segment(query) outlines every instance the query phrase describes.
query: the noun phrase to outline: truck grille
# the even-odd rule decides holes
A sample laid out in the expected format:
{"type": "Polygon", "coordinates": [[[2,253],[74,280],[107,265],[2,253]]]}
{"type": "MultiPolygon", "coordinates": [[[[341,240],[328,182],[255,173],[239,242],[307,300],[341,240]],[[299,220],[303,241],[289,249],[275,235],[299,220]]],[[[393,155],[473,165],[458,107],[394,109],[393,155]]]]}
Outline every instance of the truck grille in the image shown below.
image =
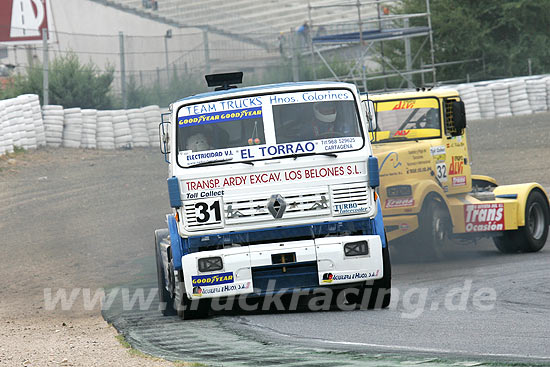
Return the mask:
{"type": "Polygon", "coordinates": [[[366,182],[362,182],[358,183],[354,183],[341,185],[335,185],[331,186],[331,195],[333,207],[333,211],[336,204],[357,204],[357,208],[369,208],[371,204],[369,198],[369,190],[366,182]]]}
{"type": "MultiPolygon", "coordinates": [[[[330,215],[330,198],[326,187],[320,187],[305,193],[302,191],[281,193],[286,203],[286,210],[281,218],[294,218],[330,215]]],[[[264,221],[273,219],[272,215],[269,211],[267,205],[271,197],[264,194],[252,195],[248,198],[229,200],[224,202],[225,218],[225,224],[237,224],[264,221]]]]}

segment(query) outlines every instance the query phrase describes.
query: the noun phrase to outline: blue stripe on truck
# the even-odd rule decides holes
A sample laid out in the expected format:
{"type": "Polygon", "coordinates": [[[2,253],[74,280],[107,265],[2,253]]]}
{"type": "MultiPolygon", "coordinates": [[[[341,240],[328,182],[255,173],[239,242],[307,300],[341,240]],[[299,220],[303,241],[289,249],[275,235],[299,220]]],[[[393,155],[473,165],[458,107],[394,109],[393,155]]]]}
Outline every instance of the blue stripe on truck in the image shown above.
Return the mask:
{"type": "Polygon", "coordinates": [[[168,228],[170,233],[171,249],[172,256],[175,270],[178,270],[182,268],[182,264],[181,261],[183,249],[182,246],[182,239],[178,233],[177,224],[174,215],[168,215],[167,220],[168,228]]]}
{"type": "Polygon", "coordinates": [[[170,201],[170,204],[172,208],[180,208],[181,206],[181,196],[178,178],[176,177],[171,177],[167,179],[169,197],[170,201]]]}

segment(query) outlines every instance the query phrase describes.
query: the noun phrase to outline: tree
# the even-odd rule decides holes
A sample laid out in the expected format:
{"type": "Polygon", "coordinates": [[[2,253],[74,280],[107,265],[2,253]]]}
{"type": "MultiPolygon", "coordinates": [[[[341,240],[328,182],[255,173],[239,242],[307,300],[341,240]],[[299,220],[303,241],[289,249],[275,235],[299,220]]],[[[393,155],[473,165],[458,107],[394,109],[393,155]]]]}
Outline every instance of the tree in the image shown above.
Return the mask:
{"type": "MultiPolygon", "coordinates": [[[[550,73],[550,38],[547,34],[550,21],[550,0],[502,0],[496,1],[460,0],[431,0],[430,5],[436,63],[481,58],[483,62],[454,65],[438,69],[437,80],[451,80],[463,78],[468,73],[472,79],[488,79],[526,75],[528,71],[528,59],[532,59],[532,73],[550,73]]],[[[404,69],[403,43],[394,41],[383,44],[391,61],[404,69]]],[[[419,13],[425,9],[426,0],[405,0],[393,11],[401,13],[419,13]]],[[[425,63],[430,63],[429,46],[424,46],[421,56],[425,63]]],[[[412,18],[410,26],[427,24],[420,18],[412,18]]],[[[413,48],[418,47],[423,40],[419,37],[412,39],[413,48]]],[[[420,67],[418,59],[415,68],[420,67]]]]}
{"type": "MultiPolygon", "coordinates": [[[[74,107],[104,109],[112,107],[111,86],[115,69],[109,66],[105,72],[100,72],[96,66],[91,62],[85,65],[81,65],[77,55],[72,52],[65,56],[57,58],[52,62],[49,74],[49,92],[50,104],[58,104],[68,108],[74,107]]],[[[43,76],[41,67],[30,66],[26,75],[16,76],[13,85],[3,93],[2,97],[6,98],[28,93],[38,94],[43,102],[43,76]]]]}

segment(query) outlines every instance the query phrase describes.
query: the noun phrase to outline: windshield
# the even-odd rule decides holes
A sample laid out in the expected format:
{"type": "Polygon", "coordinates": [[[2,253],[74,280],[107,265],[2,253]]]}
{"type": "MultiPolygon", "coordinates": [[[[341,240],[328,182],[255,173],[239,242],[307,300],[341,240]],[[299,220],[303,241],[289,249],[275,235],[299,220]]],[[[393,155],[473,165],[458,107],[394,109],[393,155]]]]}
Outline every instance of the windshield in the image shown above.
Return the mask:
{"type": "Polygon", "coordinates": [[[424,98],[420,99],[410,99],[374,102],[377,121],[377,128],[374,142],[384,142],[398,140],[406,140],[437,137],[441,137],[441,120],[438,100],[434,98],[424,98]]]}
{"type": "Polygon", "coordinates": [[[306,154],[332,154],[342,151],[360,149],[364,144],[362,131],[353,94],[347,90],[320,90],[304,92],[284,93],[218,101],[180,107],[178,111],[177,122],[178,126],[177,133],[178,163],[182,166],[194,166],[200,164],[229,161],[235,162],[274,158],[284,156],[298,156],[306,154]]]}

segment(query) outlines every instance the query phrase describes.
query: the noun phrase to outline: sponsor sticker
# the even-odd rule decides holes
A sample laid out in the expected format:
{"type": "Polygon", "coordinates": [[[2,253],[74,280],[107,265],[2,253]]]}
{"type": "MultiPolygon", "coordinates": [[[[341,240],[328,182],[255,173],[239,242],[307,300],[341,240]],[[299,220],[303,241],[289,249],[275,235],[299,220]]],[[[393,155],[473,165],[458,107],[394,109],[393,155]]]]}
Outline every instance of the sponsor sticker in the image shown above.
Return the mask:
{"type": "Polygon", "coordinates": [[[208,190],[206,191],[186,193],[186,195],[185,199],[188,200],[194,199],[205,198],[215,197],[224,196],[224,190],[208,190]]]}
{"type": "Polygon", "coordinates": [[[332,101],[339,100],[352,100],[353,96],[351,92],[343,90],[328,90],[322,91],[313,91],[292,93],[288,93],[273,95],[269,96],[269,104],[273,105],[284,104],[298,103],[309,102],[332,101]]]}
{"type": "Polygon", "coordinates": [[[228,272],[224,273],[208,275],[196,276],[192,276],[192,286],[208,286],[232,283],[234,282],[234,277],[232,272],[228,272]]]}
{"type": "Polygon", "coordinates": [[[361,148],[363,141],[361,137],[345,137],[341,138],[325,139],[322,140],[297,142],[273,145],[263,145],[235,148],[194,152],[190,150],[178,152],[182,160],[188,165],[193,165],[205,162],[226,161],[234,160],[238,161],[250,159],[273,158],[283,156],[330,152],[335,151],[341,151],[361,148]]]}
{"type": "Polygon", "coordinates": [[[335,281],[359,280],[372,278],[377,277],[380,273],[380,269],[375,272],[356,272],[354,273],[342,274],[324,273],[322,277],[322,283],[331,283],[335,281]]]}
{"type": "Polygon", "coordinates": [[[494,203],[492,204],[470,204],[465,206],[464,208],[465,228],[466,232],[475,232],[498,231],[504,230],[504,203],[494,203]]]}
{"type": "Polygon", "coordinates": [[[407,197],[409,198],[395,199],[386,199],[385,204],[385,208],[395,208],[406,207],[410,207],[414,206],[415,202],[413,198],[411,197],[407,197]]]}
{"type": "Polygon", "coordinates": [[[249,108],[226,111],[214,112],[202,114],[178,117],[178,127],[183,127],[200,125],[223,122],[254,118],[262,118],[262,107],[255,107],[253,108],[249,108]]]}
{"type": "Polygon", "coordinates": [[[394,136],[407,136],[410,132],[410,130],[399,130],[395,132],[394,136]]]}
{"type": "Polygon", "coordinates": [[[250,174],[191,180],[184,181],[183,186],[185,192],[215,190],[230,187],[235,187],[249,185],[257,185],[273,183],[279,183],[310,180],[328,178],[343,178],[364,175],[364,165],[354,164],[346,164],[342,165],[336,165],[323,167],[307,168],[302,168],[254,174],[250,174]]]}
{"type": "Polygon", "coordinates": [[[321,145],[324,151],[344,150],[358,148],[358,144],[362,143],[359,138],[353,137],[346,137],[342,138],[325,139],[321,141],[321,145]]]}
{"type": "Polygon", "coordinates": [[[247,282],[243,283],[217,286],[205,288],[198,286],[193,287],[193,296],[199,297],[204,295],[208,295],[224,293],[228,292],[241,291],[250,289],[251,282],[247,282]]]}
{"type": "Polygon", "coordinates": [[[464,160],[463,156],[452,156],[451,159],[451,163],[449,169],[449,175],[459,175],[463,173],[464,164],[464,160]]]}
{"type": "Polygon", "coordinates": [[[350,202],[348,203],[344,203],[334,204],[333,207],[333,212],[336,214],[354,214],[363,213],[367,211],[367,208],[365,204],[359,204],[355,202],[350,202]]]}
{"type": "Polygon", "coordinates": [[[445,146],[441,145],[437,146],[430,147],[430,152],[432,156],[438,156],[446,154],[446,151],[445,146]]]}
{"type": "Polygon", "coordinates": [[[409,225],[406,223],[402,223],[399,225],[399,229],[404,232],[408,231],[409,229],[409,225]]]}
{"type": "Polygon", "coordinates": [[[466,176],[456,176],[452,178],[452,182],[453,186],[466,186],[466,176]]]}
{"type": "Polygon", "coordinates": [[[331,273],[324,273],[322,278],[322,282],[325,283],[331,283],[333,280],[333,276],[335,276],[331,273]]]}
{"type": "Polygon", "coordinates": [[[422,99],[410,99],[398,101],[384,101],[376,103],[376,108],[377,112],[385,111],[398,110],[416,109],[423,108],[439,108],[439,104],[437,99],[433,98],[424,98],[422,99]]]}

